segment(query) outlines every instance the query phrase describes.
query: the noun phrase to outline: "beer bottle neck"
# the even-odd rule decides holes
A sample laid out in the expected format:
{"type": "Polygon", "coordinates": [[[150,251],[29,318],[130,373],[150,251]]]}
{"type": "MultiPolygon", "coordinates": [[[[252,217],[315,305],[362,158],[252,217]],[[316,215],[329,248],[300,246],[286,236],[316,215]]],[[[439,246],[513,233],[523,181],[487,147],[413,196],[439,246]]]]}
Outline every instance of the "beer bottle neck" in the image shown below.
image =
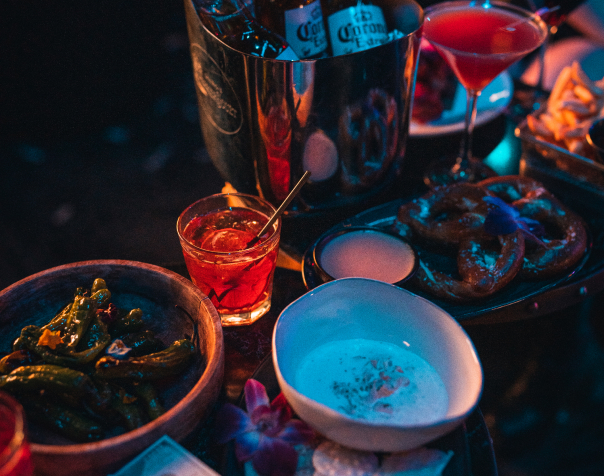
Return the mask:
{"type": "Polygon", "coordinates": [[[237,13],[247,17],[251,15],[241,0],[193,0],[196,7],[201,13],[212,16],[229,16],[237,13]]]}

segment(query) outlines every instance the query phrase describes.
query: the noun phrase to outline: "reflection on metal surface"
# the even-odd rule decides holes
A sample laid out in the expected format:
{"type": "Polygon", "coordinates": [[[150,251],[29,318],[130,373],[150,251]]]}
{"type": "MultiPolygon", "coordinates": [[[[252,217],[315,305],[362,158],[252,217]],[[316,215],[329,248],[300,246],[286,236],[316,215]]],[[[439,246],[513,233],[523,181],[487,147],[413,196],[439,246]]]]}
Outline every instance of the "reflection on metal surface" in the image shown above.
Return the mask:
{"type": "Polygon", "coordinates": [[[389,168],[395,155],[398,138],[398,115],[396,101],[384,91],[379,89],[372,89],[364,101],[346,107],[344,114],[340,118],[340,149],[342,153],[343,179],[345,187],[352,189],[360,187],[368,188],[375,184],[389,168]]]}
{"type": "Polygon", "coordinates": [[[303,158],[303,166],[305,170],[309,170],[312,174],[311,179],[314,183],[326,180],[334,176],[338,169],[339,162],[338,159],[338,152],[335,144],[322,130],[318,130],[309,135],[304,147],[303,158]]]}
{"type": "Polygon", "coordinates": [[[389,191],[399,177],[404,159],[421,32],[422,11],[413,0],[382,0],[382,5],[389,27],[405,32],[404,36],[372,49],[348,55],[292,62],[266,59],[237,52],[218,40],[203,27],[189,0],[184,0],[196,81],[203,137],[210,156],[223,178],[241,192],[260,195],[277,205],[307,169],[312,171],[311,179],[289,207],[288,215],[302,214],[367,205],[389,191]],[[241,126],[234,127],[233,113],[241,118],[241,126]],[[400,17],[401,6],[414,14],[400,17]]]}
{"type": "Polygon", "coordinates": [[[204,104],[200,109],[211,123],[220,133],[228,135],[236,134],[240,130],[243,120],[240,103],[229,81],[220,68],[200,45],[192,43],[191,47],[193,62],[193,70],[195,82],[199,94],[200,102],[204,104]],[[202,62],[200,58],[206,58],[208,62],[202,62]]]}
{"type": "Polygon", "coordinates": [[[289,193],[291,173],[290,169],[292,128],[292,117],[291,112],[286,102],[284,78],[278,76],[283,72],[268,61],[258,66],[255,89],[256,95],[257,122],[264,149],[266,172],[269,178],[268,182],[273,196],[277,201],[282,201],[289,193]]]}

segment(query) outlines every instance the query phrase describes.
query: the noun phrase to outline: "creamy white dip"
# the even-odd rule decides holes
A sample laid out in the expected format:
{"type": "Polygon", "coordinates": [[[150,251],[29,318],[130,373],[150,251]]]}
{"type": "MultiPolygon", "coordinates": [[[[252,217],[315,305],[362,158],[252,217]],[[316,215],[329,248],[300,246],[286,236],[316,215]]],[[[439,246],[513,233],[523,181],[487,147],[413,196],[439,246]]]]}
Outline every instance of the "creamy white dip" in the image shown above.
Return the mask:
{"type": "Polygon", "coordinates": [[[448,395],[441,377],[429,363],[411,351],[387,342],[359,338],[329,342],[314,349],[303,359],[295,375],[294,387],[303,394],[323,404],[352,418],[412,425],[434,422],[446,414],[448,406],[448,395]]]}
{"type": "Polygon", "coordinates": [[[319,259],[321,267],[333,278],[358,277],[374,279],[392,284],[402,280],[409,275],[413,269],[415,262],[415,256],[410,246],[402,240],[388,234],[377,231],[359,230],[345,233],[336,237],[327,243],[321,252],[319,259]]]}

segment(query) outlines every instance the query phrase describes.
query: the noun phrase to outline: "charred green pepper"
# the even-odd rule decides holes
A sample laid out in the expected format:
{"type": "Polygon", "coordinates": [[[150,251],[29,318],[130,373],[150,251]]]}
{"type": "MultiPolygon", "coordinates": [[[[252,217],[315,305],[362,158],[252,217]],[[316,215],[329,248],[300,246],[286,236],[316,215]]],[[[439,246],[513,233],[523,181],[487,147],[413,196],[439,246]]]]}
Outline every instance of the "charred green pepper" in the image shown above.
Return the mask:
{"type": "Polygon", "coordinates": [[[111,408],[118,416],[124,426],[129,430],[134,430],[144,425],[146,421],[143,409],[139,404],[137,397],[130,394],[124,389],[115,385],[112,385],[113,395],[111,402],[111,408]]]}
{"type": "Polygon", "coordinates": [[[96,358],[110,342],[111,338],[108,332],[107,326],[97,314],[92,318],[92,322],[81,340],[80,345],[77,352],[72,353],[67,355],[80,359],[82,362],[86,363],[90,362],[96,358]]]}
{"type": "Polygon", "coordinates": [[[60,398],[67,395],[70,400],[74,398],[88,400],[96,407],[101,406],[103,402],[96,387],[89,376],[79,371],[54,365],[31,365],[18,367],[7,375],[0,376],[0,388],[15,394],[27,393],[48,392],[60,398]]]}
{"type": "Polygon", "coordinates": [[[144,404],[145,408],[150,419],[154,420],[164,414],[165,411],[159,399],[156,388],[149,382],[144,381],[142,382],[137,382],[132,386],[134,394],[141,399],[144,404]]]}
{"type": "Polygon", "coordinates": [[[95,366],[96,375],[101,378],[112,379],[121,379],[150,380],[162,378],[176,374],[184,369],[195,354],[195,348],[191,341],[187,339],[176,340],[170,347],[162,351],[139,357],[134,357],[121,360],[113,357],[105,356],[98,360],[95,366]]]}
{"type": "Polygon", "coordinates": [[[91,290],[93,294],[98,291],[104,289],[108,289],[108,287],[105,280],[101,278],[96,278],[93,283],[91,290]]]}
{"type": "Polygon", "coordinates": [[[87,297],[76,297],[72,305],[64,327],[64,331],[62,334],[65,344],[68,348],[75,349],[75,348],[86,331],[96,313],[96,305],[94,299],[87,297]]]}
{"type": "Polygon", "coordinates": [[[146,330],[139,332],[125,335],[121,337],[121,339],[125,346],[131,349],[128,355],[130,357],[137,357],[157,352],[162,350],[163,344],[155,335],[151,330],[146,330]]]}
{"type": "Polygon", "coordinates": [[[20,336],[13,342],[12,347],[12,351],[27,350],[29,350],[27,345],[27,341],[23,338],[20,336]]]}
{"type": "Polygon", "coordinates": [[[44,398],[33,397],[26,399],[23,403],[28,416],[32,421],[37,421],[55,430],[62,435],[77,442],[95,441],[101,439],[104,435],[104,429],[99,423],[85,415],[71,408],[56,402],[52,402],[44,398]]]}
{"type": "Polygon", "coordinates": [[[28,350],[36,354],[47,363],[66,367],[81,366],[93,361],[103,350],[108,345],[111,340],[105,325],[96,314],[91,318],[92,323],[89,327],[88,336],[94,336],[95,340],[90,337],[92,346],[80,351],[76,351],[62,344],[53,349],[45,345],[38,343],[43,332],[38,326],[27,326],[22,329],[21,336],[22,341],[28,350]]]}
{"type": "Polygon", "coordinates": [[[65,327],[67,323],[73,303],[69,303],[57,313],[52,320],[45,325],[41,327],[42,330],[47,329],[51,331],[58,331],[65,332],[65,327]]]}
{"type": "Polygon", "coordinates": [[[90,299],[92,300],[94,304],[97,309],[103,307],[108,304],[111,298],[111,292],[107,289],[99,289],[91,295],[90,299]]]}
{"type": "Polygon", "coordinates": [[[140,331],[144,326],[144,322],[142,319],[142,310],[137,308],[138,309],[132,309],[128,314],[117,319],[108,328],[112,338],[120,337],[132,333],[140,331]]]}
{"type": "Polygon", "coordinates": [[[0,374],[7,374],[18,368],[25,365],[29,365],[35,362],[36,356],[27,350],[23,349],[12,352],[1,359],[0,360],[0,374]]]}

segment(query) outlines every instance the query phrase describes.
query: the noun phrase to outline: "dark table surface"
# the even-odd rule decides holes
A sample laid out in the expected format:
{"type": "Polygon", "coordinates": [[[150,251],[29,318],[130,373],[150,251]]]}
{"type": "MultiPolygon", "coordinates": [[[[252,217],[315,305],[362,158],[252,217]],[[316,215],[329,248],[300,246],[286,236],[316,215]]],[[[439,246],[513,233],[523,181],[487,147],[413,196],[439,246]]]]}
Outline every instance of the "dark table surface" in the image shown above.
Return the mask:
{"type": "MultiPolygon", "coordinates": [[[[198,198],[219,192],[224,183],[209,159],[201,138],[182,2],[80,2],[77,9],[27,0],[17,2],[10,0],[0,5],[0,23],[7,34],[0,36],[4,62],[0,76],[0,289],[38,271],[67,263],[93,259],[127,259],[169,266],[182,266],[182,257],[175,229],[176,218],[183,209],[198,198]]],[[[603,292],[587,294],[531,319],[467,326],[485,368],[485,389],[480,406],[493,440],[500,476],[597,475],[604,474],[604,339],[603,292]]],[[[236,400],[244,383],[270,351],[269,334],[281,308],[304,291],[300,273],[280,268],[277,272],[274,308],[256,324],[244,329],[225,329],[225,343],[229,354],[223,399],[236,400]]],[[[475,150],[499,173],[517,173],[520,144],[513,136],[513,110],[476,129],[475,150]]],[[[411,139],[408,145],[407,195],[420,190],[418,179],[425,158],[458,146],[459,134],[433,140],[411,139]]],[[[334,222],[309,225],[287,242],[299,253],[334,222]]],[[[199,455],[213,443],[208,433],[205,446],[193,448],[199,455]]]]}

